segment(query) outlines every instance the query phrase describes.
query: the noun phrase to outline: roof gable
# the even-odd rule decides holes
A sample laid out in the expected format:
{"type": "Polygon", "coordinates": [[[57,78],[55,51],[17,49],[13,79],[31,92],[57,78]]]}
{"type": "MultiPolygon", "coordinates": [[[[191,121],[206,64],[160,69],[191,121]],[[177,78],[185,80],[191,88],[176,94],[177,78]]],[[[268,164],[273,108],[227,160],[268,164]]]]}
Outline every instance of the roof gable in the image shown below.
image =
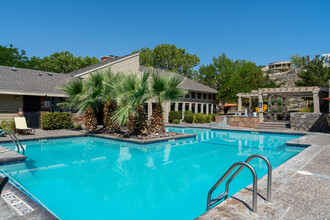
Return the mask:
{"type": "Polygon", "coordinates": [[[140,71],[143,72],[148,69],[155,71],[160,74],[164,74],[170,76],[168,75],[173,75],[177,77],[181,77],[185,79],[183,81],[180,85],[179,88],[182,88],[191,91],[201,92],[215,94],[219,93],[214,89],[208,86],[204,85],[186,77],[176,73],[164,71],[164,70],[154,68],[150,67],[140,66],[140,71]]]}

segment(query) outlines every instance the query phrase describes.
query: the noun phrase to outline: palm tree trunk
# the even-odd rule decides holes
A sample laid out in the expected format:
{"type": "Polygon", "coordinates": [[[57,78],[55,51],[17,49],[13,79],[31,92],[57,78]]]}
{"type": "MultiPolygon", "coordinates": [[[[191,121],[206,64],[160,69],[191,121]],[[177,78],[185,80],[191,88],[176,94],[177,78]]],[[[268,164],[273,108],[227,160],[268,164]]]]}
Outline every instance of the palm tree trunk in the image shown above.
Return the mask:
{"type": "Polygon", "coordinates": [[[103,113],[104,111],[103,125],[104,123],[105,133],[111,133],[115,132],[119,130],[119,128],[115,123],[113,116],[116,109],[117,109],[117,105],[116,102],[112,101],[108,101],[104,106],[103,113]]]}
{"type": "Polygon", "coordinates": [[[159,104],[158,104],[153,108],[150,125],[152,133],[153,132],[160,133],[164,133],[165,131],[165,122],[163,114],[163,109],[161,105],[159,104]]]}
{"type": "Polygon", "coordinates": [[[135,114],[130,114],[129,117],[127,124],[127,127],[129,131],[135,135],[143,134],[147,134],[148,132],[148,117],[145,111],[142,106],[138,106],[140,107],[137,107],[135,114]]]}
{"type": "Polygon", "coordinates": [[[85,126],[86,130],[91,131],[96,131],[97,127],[97,119],[93,110],[89,107],[87,107],[83,113],[84,114],[84,118],[85,126]]]}

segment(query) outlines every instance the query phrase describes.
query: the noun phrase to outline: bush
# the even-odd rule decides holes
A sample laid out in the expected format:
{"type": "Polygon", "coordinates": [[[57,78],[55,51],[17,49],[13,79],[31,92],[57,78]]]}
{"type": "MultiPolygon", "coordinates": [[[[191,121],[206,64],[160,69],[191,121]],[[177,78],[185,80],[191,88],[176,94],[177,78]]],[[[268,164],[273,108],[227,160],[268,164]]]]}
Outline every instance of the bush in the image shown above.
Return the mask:
{"type": "Polygon", "coordinates": [[[312,113],[314,111],[313,107],[306,106],[302,108],[298,111],[301,112],[307,112],[312,113]]]}
{"type": "Polygon", "coordinates": [[[217,114],[209,114],[211,117],[211,121],[215,122],[213,121],[215,121],[215,118],[217,114]]]}
{"type": "Polygon", "coordinates": [[[194,121],[194,115],[193,114],[189,114],[184,116],[184,121],[188,123],[193,123],[194,121]]]}
{"type": "Polygon", "coordinates": [[[0,129],[7,130],[14,132],[15,127],[15,123],[12,119],[11,121],[2,120],[0,124],[0,129]]]}
{"type": "Polygon", "coordinates": [[[191,111],[185,111],[184,114],[184,116],[189,115],[193,115],[193,112],[191,111]]]}
{"type": "Polygon", "coordinates": [[[76,130],[82,130],[82,125],[81,124],[77,124],[74,126],[76,130]]]}
{"type": "Polygon", "coordinates": [[[171,124],[173,120],[177,119],[181,120],[182,118],[182,112],[180,111],[170,111],[169,114],[169,121],[171,124]]]}
{"type": "Polygon", "coordinates": [[[204,122],[206,123],[210,123],[212,120],[212,115],[209,114],[205,116],[205,118],[204,122]]]}
{"type": "Polygon", "coordinates": [[[193,115],[195,116],[194,121],[196,123],[204,123],[206,119],[206,115],[202,113],[198,113],[193,115]]]}
{"type": "Polygon", "coordinates": [[[43,130],[49,130],[62,129],[66,129],[73,128],[73,123],[72,114],[70,113],[43,113],[41,117],[41,126],[43,130]]]}
{"type": "Polygon", "coordinates": [[[179,119],[175,119],[171,122],[174,124],[180,124],[180,120],[179,119]]]}

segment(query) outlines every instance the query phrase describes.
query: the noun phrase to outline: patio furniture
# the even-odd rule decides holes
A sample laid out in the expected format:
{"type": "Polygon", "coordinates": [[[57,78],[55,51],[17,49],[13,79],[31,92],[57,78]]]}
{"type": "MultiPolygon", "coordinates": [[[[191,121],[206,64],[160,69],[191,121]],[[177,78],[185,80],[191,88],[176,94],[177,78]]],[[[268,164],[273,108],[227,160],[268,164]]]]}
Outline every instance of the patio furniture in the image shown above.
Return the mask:
{"type": "Polygon", "coordinates": [[[0,177],[0,196],[1,194],[1,193],[4,187],[8,181],[9,180],[8,177],[0,177]]]}
{"type": "Polygon", "coordinates": [[[15,133],[28,133],[32,134],[32,130],[34,135],[35,133],[35,129],[29,128],[28,129],[25,117],[16,117],[14,118],[15,124],[15,133]]]}

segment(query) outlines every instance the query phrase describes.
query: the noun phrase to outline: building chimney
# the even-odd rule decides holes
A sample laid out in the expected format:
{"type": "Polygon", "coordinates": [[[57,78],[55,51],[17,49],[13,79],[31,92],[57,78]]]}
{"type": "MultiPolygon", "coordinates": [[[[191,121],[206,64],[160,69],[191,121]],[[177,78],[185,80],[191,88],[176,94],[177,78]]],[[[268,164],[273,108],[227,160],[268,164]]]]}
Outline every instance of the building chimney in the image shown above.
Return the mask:
{"type": "Polygon", "coordinates": [[[101,62],[107,60],[111,60],[117,58],[118,58],[118,56],[110,55],[109,56],[105,56],[101,57],[101,62]]]}

